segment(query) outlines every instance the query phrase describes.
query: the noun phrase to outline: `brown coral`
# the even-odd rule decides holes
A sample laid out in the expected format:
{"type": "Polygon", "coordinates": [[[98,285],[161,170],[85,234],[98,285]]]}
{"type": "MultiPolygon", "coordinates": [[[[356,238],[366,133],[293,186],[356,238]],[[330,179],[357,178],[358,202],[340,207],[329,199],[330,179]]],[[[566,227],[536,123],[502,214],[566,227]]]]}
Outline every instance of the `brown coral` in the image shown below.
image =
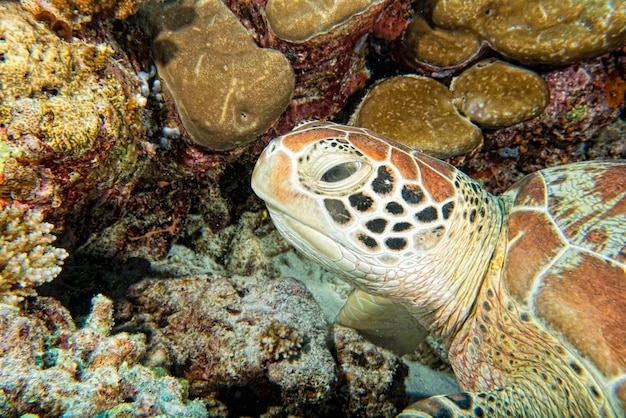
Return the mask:
{"type": "Polygon", "coordinates": [[[265,356],[270,360],[276,361],[282,359],[286,359],[292,357],[297,356],[303,343],[303,334],[292,326],[288,324],[276,321],[272,321],[260,335],[260,342],[265,352],[265,356]]]}
{"type": "Polygon", "coordinates": [[[211,150],[229,150],[248,143],[270,128],[284,111],[292,97],[295,81],[294,73],[286,58],[278,51],[258,47],[251,36],[227,7],[219,0],[212,0],[204,2],[182,1],[176,4],[161,4],[155,1],[147,3],[142,13],[151,29],[156,35],[153,47],[155,53],[158,71],[175,103],[183,125],[193,141],[211,150]]]}
{"type": "Polygon", "coordinates": [[[39,211],[28,211],[16,206],[10,206],[3,209],[0,213],[0,301],[7,303],[17,303],[25,297],[36,294],[34,288],[46,282],[53,280],[60,272],[63,261],[69,254],[63,249],[54,247],[50,244],[57,238],[51,232],[53,228],[51,224],[43,222],[43,214],[39,211]]]}
{"type": "Polygon", "coordinates": [[[538,115],[545,109],[550,97],[550,93],[547,84],[540,75],[532,71],[497,60],[486,60],[478,63],[466,70],[452,81],[450,88],[454,95],[453,101],[459,110],[476,123],[487,128],[498,128],[510,126],[538,115]]]}
{"type": "Polygon", "coordinates": [[[559,65],[571,63],[583,59],[598,56],[620,47],[626,40],[626,3],[622,2],[589,0],[583,1],[565,0],[481,0],[477,1],[455,0],[437,0],[434,5],[432,16],[433,23],[441,28],[471,30],[486,40],[493,49],[519,62],[540,64],[559,65]]]}
{"type": "Polygon", "coordinates": [[[378,83],[367,93],[352,117],[351,124],[374,130],[428,154],[443,158],[468,153],[482,144],[482,135],[480,129],[459,113],[452,102],[453,95],[444,85],[432,79],[419,76],[408,75],[389,78],[378,83]]]}

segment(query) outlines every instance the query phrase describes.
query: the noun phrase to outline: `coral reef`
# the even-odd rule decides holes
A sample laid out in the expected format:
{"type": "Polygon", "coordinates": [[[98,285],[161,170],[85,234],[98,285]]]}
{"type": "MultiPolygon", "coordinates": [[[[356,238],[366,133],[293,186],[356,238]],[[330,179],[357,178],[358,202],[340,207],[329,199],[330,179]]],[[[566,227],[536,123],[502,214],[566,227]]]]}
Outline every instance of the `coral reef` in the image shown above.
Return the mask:
{"type": "Polygon", "coordinates": [[[27,296],[36,295],[34,288],[52,280],[60,273],[63,260],[69,255],[64,249],[55,247],[50,244],[57,239],[51,233],[53,225],[43,222],[43,215],[40,211],[26,210],[17,206],[9,206],[0,211],[0,303],[18,304],[27,296]]]}
{"type": "Polygon", "coordinates": [[[471,120],[484,128],[500,128],[512,125],[539,115],[545,108],[550,97],[550,92],[546,83],[540,75],[532,71],[497,60],[486,60],[477,63],[453,79],[450,85],[450,89],[454,96],[453,101],[459,110],[471,120]]]}
{"type": "Polygon", "coordinates": [[[0,200],[5,203],[14,201],[43,210],[45,216],[61,230],[82,217],[81,211],[88,207],[98,216],[96,201],[106,195],[112,201],[124,202],[133,184],[132,176],[140,170],[138,141],[143,137],[146,128],[143,120],[145,99],[139,92],[139,80],[113,40],[103,38],[103,34],[93,34],[81,40],[63,41],[45,25],[37,22],[16,3],[4,2],[0,6],[0,83],[3,87],[0,98],[0,200]]]}
{"type": "Polygon", "coordinates": [[[386,135],[421,151],[441,158],[445,158],[468,153],[480,146],[482,142],[482,135],[480,129],[459,113],[453,102],[453,95],[446,86],[433,79],[415,75],[408,75],[389,78],[377,83],[365,96],[353,114],[350,123],[355,126],[365,127],[386,135]]]}
{"type": "Polygon", "coordinates": [[[0,414],[4,416],[17,416],[28,413],[46,416],[93,417],[99,414],[110,417],[134,415],[151,416],[163,414],[187,417],[206,417],[207,412],[203,404],[197,401],[186,401],[184,385],[170,376],[159,377],[151,370],[137,363],[145,351],[145,337],[140,334],[119,333],[111,335],[113,307],[109,299],[99,295],[93,298],[93,308],[83,327],[77,329],[67,310],[52,298],[40,298],[31,302],[27,314],[15,307],[0,303],[0,414]]]}
{"type": "Polygon", "coordinates": [[[315,36],[329,32],[334,28],[358,14],[365,14],[369,8],[373,7],[377,4],[385,3],[385,0],[377,0],[339,1],[331,3],[312,3],[302,0],[291,1],[287,0],[268,0],[266,6],[266,12],[269,26],[274,34],[280,39],[291,42],[303,42],[315,36]]]}
{"type": "Polygon", "coordinates": [[[431,26],[421,14],[416,13],[413,17],[404,34],[402,47],[399,53],[395,55],[396,59],[408,66],[416,66],[423,72],[434,73],[440,76],[446,75],[458,68],[465,66],[480,55],[484,48],[485,43],[473,32],[466,30],[448,30],[431,26]]]}
{"type": "Polygon", "coordinates": [[[146,360],[150,365],[163,367],[185,377],[190,383],[190,394],[201,398],[209,404],[220,404],[234,415],[257,415],[265,412],[276,411],[297,415],[328,410],[332,389],[336,387],[335,364],[325,342],[327,324],[317,305],[301,283],[286,278],[273,281],[261,278],[243,277],[228,278],[215,275],[164,279],[146,279],[132,286],[129,293],[134,307],[125,312],[136,312],[126,326],[139,327],[151,335],[146,360]],[[268,338],[290,349],[279,356],[272,348],[268,338]]]}
{"type": "Polygon", "coordinates": [[[29,12],[36,18],[48,22],[51,28],[67,39],[71,38],[73,30],[79,30],[82,24],[91,21],[95,15],[102,15],[106,17],[113,17],[117,19],[124,19],[137,12],[139,4],[141,4],[142,0],[126,0],[116,1],[108,0],[104,1],[94,0],[20,0],[22,7],[29,12]]]}
{"type": "Polygon", "coordinates": [[[484,0],[468,2],[463,0],[436,0],[433,6],[431,19],[435,26],[450,29],[472,31],[489,43],[491,48],[515,61],[530,64],[562,65],[601,55],[620,47],[626,40],[626,4],[609,1],[588,1],[534,0],[484,0]]]}
{"type": "Polygon", "coordinates": [[[286,108],[292,96],[295,82],[293,71],[286,58],[278,51],[258,47],[251,36],[227,7],[219,0],[214,0],[200,3],[183,0],[166,4],[156,1],[147,2],[142,8],[142,16],[154,37],[153,47],[159,74],[176,104],[177,110],[186,131],[195,142],[211,150],[228,150],[249,143],[270,128],[286,108]]]}

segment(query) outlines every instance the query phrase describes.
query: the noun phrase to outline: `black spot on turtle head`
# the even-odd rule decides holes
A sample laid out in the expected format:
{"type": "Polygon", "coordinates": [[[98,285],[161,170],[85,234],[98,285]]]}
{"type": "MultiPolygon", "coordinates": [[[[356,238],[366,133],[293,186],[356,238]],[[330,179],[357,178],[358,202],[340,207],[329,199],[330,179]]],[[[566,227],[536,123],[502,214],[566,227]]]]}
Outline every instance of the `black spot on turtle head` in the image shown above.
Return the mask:
{"type": "Polygon", "coordinates": [[[401,250],[405,249],[407,246],[407,240],[403,238],[397,238],[391,237],[393,238],[388,238],[385,240],[385,244],[389,249],[398,251],[401,250]]]}
{"type": "Polygon", "coordinates": [[[454,209],[455,204],[454,201],[450,201],[442,206],[442,216],[444,220],[447,220],[451,215],[454,209]]]}
{"type": "Polygon", "coordinates": [[[352,217],[345,206],[340,200],[334,199],[324,199],[324,204],[326,209],[330,215],[333,220],[337,223],[343,225],[351,221],[352,217]]]}
{"type": "Polygon", "coordinates": [[[438,213],[435,207],[431,206],[430,206],[426,208],[417,213],[415,216],[417,220],[423,223],[429,223],[435,221],[438,217],[438,213]]]}
{"type": "Polygon", "coordinates": [[[476,216],[477,212],[476,209],[472,209],[470,212],[469,217],[469,221],[472,223],[474,223],[476,216]]]}
{"type": "Polygon", "coordinates": [[[378,234],[382,233],[385,229],[387,225],[387,221],[381,218],[376,218],[366,222],[365,226],[368,230],[374,233],[378,233],[378,234]]]}
{"type": "Polygon", "coordinates": [[[374,249],[378,248],[378,243],[375,239],[368,235],[364,234],[359,234],[357,238],[361,242],[369,249],[374,249]]]}
{"type": "Polygon", "coordinates": [[[413,205],[419,204],[424,198],[424,194],[420,186],[413,184],[408,184],[403,186],[401,193],[402,197],[406,203],[413,205]]]}
{"type": "Polygon", "coordinates": [[[399,222],[394,224],[392,230],[395,232],[400,232],[408,230],[414,227],[413,226],[411,223],[407,222],[399,222]]]}
{"type": "Polygon", "coordinates": [[[472,396],[468,393],[465,392],[444,396],[448,399],[453,402],[456,406],[462,410],[467,411],[471,409],[473,405],[473,401],[472,396]]]}
{"type": "Polygon", "coordinates": [[[475,416],[480,418],[484,417],[484,413],[483,409],[479,406],[476,406],[473,411],[475,416]]]}
{"type": "Polygon", "coordinates": [[[360,212],[365,212],[372,208],[373,204],[373,199],[369,196],[361,192],[349,196],[350,205],[360,212]]]}
{"type": "Polygon", "coordinates": [[[383,165],[378,168],[377,173],[377,177],[373,180],[371,184],[373,191],[378,194],[385,195],[390,193],[393,189],[394,183],[394,179],[392,174],[388,167],[383,165]]]}
{"type": "Polygon", "coordinates": [[[528,313],[524,312],[523,311],[520,315],[520,319],[525,322],[526,322],[530,321],[530,317],[528,313]]]}
{"type": "Polygon", "coordinates": [[[491,305],[488,301],[484,301],[483,303],[483,307],[485,310],[485,311],[489,312],[491,309],[491,305]]]}
{"type": "Polygon", "coordinates": [[[393,201],[386,204],[385,210],[389,213],[393,215],[400,215],[404,213],[404,209],[403,206],[396,202],[393,201]]]}
{"type": "Polygon", "coordinates": [[[582,368],[576,362],[572,361],[571,363],[570,361],[570,366],[575,373],[579,375],[582,375],[582,368]]]}

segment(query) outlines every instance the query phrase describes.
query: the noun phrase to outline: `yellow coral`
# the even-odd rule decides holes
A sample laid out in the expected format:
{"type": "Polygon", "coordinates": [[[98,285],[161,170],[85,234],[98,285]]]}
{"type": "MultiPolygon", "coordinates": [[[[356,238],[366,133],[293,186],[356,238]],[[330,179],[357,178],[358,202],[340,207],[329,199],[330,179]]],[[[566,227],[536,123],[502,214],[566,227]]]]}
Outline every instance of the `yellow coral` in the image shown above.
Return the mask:
{"type": "Polygon", "coordinates": [[[16,304],[27,296],[36,294],[34,287],[53,280],[60,272],[63,261],[68,255],[66,250],[49,245],[57,238],[51,234],[54,225],[43,222],[43,214],[38,211],[29,211],[16,206],[10,206],[3,209],[0,213],[0,302],[16,304]]]}
{"type": "Polygon", "coordinates": [[[77,153],[91,148],[96,139],[99,128],[99,119],[97,111],[94,107],[94,103],[77,100],[73,101],[59,97],[52,97],[42,105],[42,117],[39,125],[43,139],[57,152],[77,153]]]}
{"type": "Polygon", "coordinates": [[[91,43],[83,41],[65,42],[52,33],[45,25],[35,22],[33,18],[16,4],[0,3],[0,55],[4,58],[0,65],[0,84],[2,88],[1,119],[15,145],[23,135],[33,135],[50,146],[54,151],[76,156],[92,148],[99,134],[105,137],[119,137],[123,128],[122,116],[134,112],[127,110],[129,102],[119,79],[103,71],[113,55],[113,48],[103,43],[91,43]]]}

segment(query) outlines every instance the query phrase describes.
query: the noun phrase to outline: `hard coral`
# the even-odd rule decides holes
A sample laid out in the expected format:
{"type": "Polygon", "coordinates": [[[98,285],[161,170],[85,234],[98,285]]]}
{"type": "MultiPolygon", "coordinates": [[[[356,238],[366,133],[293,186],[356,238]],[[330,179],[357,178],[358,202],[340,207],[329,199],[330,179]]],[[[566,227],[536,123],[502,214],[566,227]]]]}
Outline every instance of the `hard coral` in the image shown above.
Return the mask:
{"type": "Polygon", "coordinates": [[[267,18],[270,28],[278,38],[291,42],[303,42],[315,36],[330,32],[332,28],[345,22],[355,15],[366,13],[369,8],[385,2],[384,0],[349,0],[329,2],[312,2],[304,0],[268,0],[266,7],[267,18]]]}
{"type": "Polygon", "coordinates": [[[443,158],[468,153],[482,144],[482,135],[480,129],[459,113],[453,104],[453,95],[444,85],[430,78],[411,75],[388,78],[378,83],[366,94],[351,118],[350,124],[372,129],[428,154],[443,158]]]}
{"type": "Polygon", "coordinates": [[[0,214],[0,302],[14,304],[21,301],[24,297],[36,294],[34,288],[46,282],[53,280],[60,272],[63,261],[69,254],[64,250],[50,245],[57,238],[51,234],[54,225],[43,222],[42,212],[29,210],[15,206],[4,207],[0,214]]]}
{"type": "Polygon", "coordinates": [[[294,73],[287,60],[280,52],[258,47],[251,36],[227,7],[219,0],[213,0],[200,3],[189,0],[162,5],[157,0],[144,4],[142,15],[147,26],[155,35],[153,47],[156,58],[158,72],[174,101],[185,129],[193,141],[211,150],[229,150],[249,143],[270,128],[286,108],[292,96],[294,87],[294,73]]]}
{"type": "Polygon", "coordinates": [[[302,333],[289,324],[272,321],[266,329],[260,334],[260,342],[265,351],[267,359],[271,361],[276,361],[282,359],[287,359],[298,355],[300,349],[303,343],[303,337],[302,333]]]}
{"type": "Polygon", "coordinates": [[[123,19],[135,13],[143,0],[123,0],[119,1],[109,0],[102,1],[98,0],[20,0],[22,7],[29,12],[37,19],[46,21],[51,24],[52,29],[60,33],[64,38],[68,39],[72,36],[72,31],[80,29],[81,25],[92,20],[93,16],[98,15],[103,15],[106,17],[113,17],[117,19],[123,19]]]}
{"type": "Polygon", "coordinates": [[[110,335],[112,324],[112,302],[103,296],[99,295],[93,298],[93,307],[84,327],[77,329],[67,310],[52,298],[40,298],[29,305],[29,313],[22,313],[16,307],[0,304],[0,389],[2,396],[0,411],[1,416],[17,416],[29,413],[45,416],[93,417],[99,414],[103,416],[116,416],[123,411],[134,416],[145,416],[146,404],[151,406],[151,416],[170,413],[174,416],[199,417],[207,416],[206,409],[199,401],[186,402],[183,386],[172,377],[159,377],[137,362],[145,350],[145,339],[143,335],[122,333],[110,335]]]}
{"type": "Polygon", "coordinates": [[[516,61],[529,64],[563,65],[572,63],[582,59],[595,57],[611,51],[621,46],[626,40],[626,3],[609,1],[588,0],[584,1],[542,0],[481,0],[477,1],[455,0],[435,0],[431,19],[435,26],[443,28],[472,31],[487,41],[494,50],[516,61]]]}
{"type": "Polygon", "coordinates": [[[37,22],[15,2],[1,2],[0,7],[0,80],[0,150],[0,199],[6,202],[15,201],[44,210],[44,215],[55,222],[57,228],[63,229],[70,211],[75,220],[81,215],[80,210],[103,194],[123,196],[132,185],[130,178],[138,169],[137,163],[139,152],[138,144],[145,132],[143,105],[145,101],[139,91],[139,80],[115,42],[108,38],[106,28],[93,39],[86,34],[84,39],[67,42],[60,39],[45,25],[37,22]]]}
{"type": "MultiPolygon", "coordinates": [[[[393,21],[395,26],[403,27],[402,23],[405,19],[403,12],[411,9],[407,1],[387,0],[317,2],[268,0],[253,0],[237,1],[224,1],[246,26],[253,31],[257,43],[264,47],[280,50],[287,58],[296,72],[296,84],[293,98],[278,125],[278,133],[282,134],[291,129],[299,122],[310,119],[329,119],[338,114],[351,95],[363,88],[370,75],[364,56],[364,45],[368,35],[374,31],[381,19],[387,22],[393,21]],[[400,4],[399,19],[384,19],[386,11],[400,4]]],[[[401,30],[387,30],[398,35],[401,30]]],[[[398,11],[394,8],[389,15],[398,11]]]]}
{"type": "Polygon", "coordinates": [[[450,88],[454,95],[453,101],[459,110],[474,122],[486,128],[498,128],[510,126],[538,115],[545,109],[550,97],[550,92],[546,83],[540,75],[532,71],[497,60],[486,60],[478,63],[466,70],[459,76],[453,79],[450,88]]]}

